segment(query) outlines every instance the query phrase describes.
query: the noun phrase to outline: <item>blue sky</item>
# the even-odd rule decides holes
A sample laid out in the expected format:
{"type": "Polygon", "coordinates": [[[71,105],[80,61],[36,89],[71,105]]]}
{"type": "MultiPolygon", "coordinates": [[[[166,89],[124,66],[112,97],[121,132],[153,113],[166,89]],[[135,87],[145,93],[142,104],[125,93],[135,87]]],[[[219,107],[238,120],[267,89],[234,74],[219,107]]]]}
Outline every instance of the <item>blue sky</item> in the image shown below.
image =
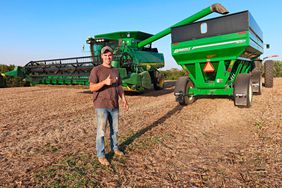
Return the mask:
{"type": "MultiPolygon", "coordinates": [[[[275,54],[281,55],[278,59],[282,59],[282,24],[280,11],[282,6],[282,1],[274,0],[263,1],[261,0],[238,0],[234,1],[228,0],[215,1],[205,0],[198,1],[178,0],[149,0],[135,1],[125,0],[121,1],[115,0],[102,1],[94,0],[31,0],[0,0],[0,64],[13,64],[22,66],[32,60],[59,58],[90,55],[88,47],[85,43],[88,36],[110,32],[132,30],[138,30],[154,34],[160,31],[214,3],[221,3],[232,13],[249,9],[264,33],[264,42],[271,44],[271,49],[265,51],[263,57],[268,55],[275,54]],[[86,45],[85,51],[82,50],[82,45],[86,45]]],[[[170,48],[170,35],[160,40],[153,43],[153,46],[158,48],[165,55],[166,69],[178,67],[171,55],[170,48]]],[[[212,14],[208,18],[217,16],[216,14],[212,14]]]]}

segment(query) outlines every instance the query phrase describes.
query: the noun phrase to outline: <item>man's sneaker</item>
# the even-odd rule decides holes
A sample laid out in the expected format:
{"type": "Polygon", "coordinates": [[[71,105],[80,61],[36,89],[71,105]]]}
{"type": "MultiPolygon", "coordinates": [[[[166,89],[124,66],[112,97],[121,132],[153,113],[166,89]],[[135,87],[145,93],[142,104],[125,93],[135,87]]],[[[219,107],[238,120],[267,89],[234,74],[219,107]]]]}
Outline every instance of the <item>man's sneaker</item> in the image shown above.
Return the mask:
{"type": "Polygon", "coordinates": [[[109,166],[110,164],[106,158],[104,157],[100,158],[98,158],[98,160],[102,165],[109,166]]]}
{"type": "Polygon", "coordinates": [[[123,152],[119,150],[115,150],[114,153],[115,155],[119,157],[124,156],[124,153],[123,152]]]}

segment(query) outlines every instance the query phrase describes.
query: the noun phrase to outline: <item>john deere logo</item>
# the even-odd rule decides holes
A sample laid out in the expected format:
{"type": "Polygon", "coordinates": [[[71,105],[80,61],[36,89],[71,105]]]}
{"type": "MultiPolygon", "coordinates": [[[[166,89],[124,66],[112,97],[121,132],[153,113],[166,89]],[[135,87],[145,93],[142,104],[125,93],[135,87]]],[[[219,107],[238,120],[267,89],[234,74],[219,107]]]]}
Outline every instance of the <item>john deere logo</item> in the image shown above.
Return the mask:
{"type": "Polygon", "coordinates": [[[184,52],[189,51],[192,49],[189,47],[188,48],[184,48],[176,49],[175,48],[174,53],[184,52]]]}

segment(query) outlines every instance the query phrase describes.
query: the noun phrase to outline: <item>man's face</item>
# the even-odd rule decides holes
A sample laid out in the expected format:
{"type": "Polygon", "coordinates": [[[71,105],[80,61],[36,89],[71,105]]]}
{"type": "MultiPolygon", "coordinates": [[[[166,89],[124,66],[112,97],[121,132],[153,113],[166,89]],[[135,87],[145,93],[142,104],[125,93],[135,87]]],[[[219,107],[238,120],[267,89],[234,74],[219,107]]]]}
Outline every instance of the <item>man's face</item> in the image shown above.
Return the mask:
{"type": "Polygon", "coordinates": [[[111,65],[112,58],[112,54],[109,50],[108,52],[102,54],[101,56],[103,63],[103,64],[110,65],[111,65]]]}

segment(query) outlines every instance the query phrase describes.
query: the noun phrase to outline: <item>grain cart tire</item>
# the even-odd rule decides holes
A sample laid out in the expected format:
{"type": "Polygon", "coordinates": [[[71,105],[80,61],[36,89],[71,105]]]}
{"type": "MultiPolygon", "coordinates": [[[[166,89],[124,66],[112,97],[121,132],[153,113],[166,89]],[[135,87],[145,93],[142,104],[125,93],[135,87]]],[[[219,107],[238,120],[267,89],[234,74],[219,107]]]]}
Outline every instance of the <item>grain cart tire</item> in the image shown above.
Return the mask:
{"type": "Polygon", "coordinates": [[[262,91],[262,75],[261,71],[256,71],[258,70],[254,71],[253,71],[251,75],[252,86],[252,90],[254,94],[259,95],[261,95],[262,91]]]}
{"type": "Polygon", "coordinates": [[[253,93],[252,90],[252,84],[251,75],[249,74],[239,74],[236,79],[234,85],[234,92],[233,94],[234,98],[234,102],[235,106],[247,107],[247,108],[251,106],[253,93]]]}
{"type": "Polygon", "coordinates": [[[266,62],[265,60],[264,67],[264,81],[265,87],[270,88],[274,87],[273,86],[273,61],[271,60],[267,60],[266,62]]]}
{"type": "Polygon", "coordinates": [[[179,78],[176,82],[174,93],[174,94],[176,97],[176,102],[177,102],[181,105],[186,105],[191,104],[193,103],[195,99],[194,96],[188,96],[189,88],[193,87],[193,83],[192,82],[189,78],[188,76],[181,76],[183,77],[179,77],[179,78]]]}

